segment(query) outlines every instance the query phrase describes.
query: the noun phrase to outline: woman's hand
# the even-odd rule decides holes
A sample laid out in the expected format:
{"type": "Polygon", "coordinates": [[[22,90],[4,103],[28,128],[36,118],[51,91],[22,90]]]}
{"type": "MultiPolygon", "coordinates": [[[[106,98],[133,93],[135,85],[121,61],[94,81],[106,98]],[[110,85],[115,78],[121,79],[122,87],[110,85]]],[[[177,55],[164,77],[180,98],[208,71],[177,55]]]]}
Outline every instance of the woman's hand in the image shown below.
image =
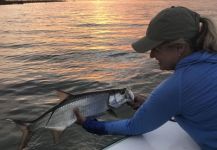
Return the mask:
{"type": "Polygon", "coordinates": [[[136,110],[143,104],[145,100],[145,96],[140,95],[136,95],[133,101],[132,102],[128,102],[128,106],[129,105],[135,110],[136,110]]]}
{"type": "Polygon", "coordinates": [[[84,125],[83,124],[86,120],[86,118],[82,115],[81,114],[78,108],[74,108],[73,111],[77,119],[76,123],[80,125],[84,125]]]}
{"type": "Polygon", "coordinates": [[[87,118],[82,115],[80,114],[82,113],[80,113],[78,108],[74,108],[73,111],[77,119],[76,123],[80,125],[87,131],[94,134],[103,135],[107,134],[107,131],[105,130],[105,126],[103,122],[99,122],[95,119],[93,119],[87,118]]]}

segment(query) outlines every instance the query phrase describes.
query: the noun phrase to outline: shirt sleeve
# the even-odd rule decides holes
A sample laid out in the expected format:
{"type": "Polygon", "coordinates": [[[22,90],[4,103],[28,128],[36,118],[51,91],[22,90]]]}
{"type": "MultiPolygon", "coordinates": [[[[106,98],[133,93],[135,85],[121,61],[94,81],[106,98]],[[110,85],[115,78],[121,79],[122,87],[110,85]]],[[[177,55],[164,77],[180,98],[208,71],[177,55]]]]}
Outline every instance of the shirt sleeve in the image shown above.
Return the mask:
{"type": "Polygon", "coordinates": [[[157,128],[163,124],[171,118],[171,117],[176,115],[180,113],[181,109],[180,100],[180,95],[179,80],[178,80],[172,75],[167,79],[160,84],[150,95],[148,99],[145,102],[136,112],[133,116],[132,118],[121,120],[116,121],[100,122],[94,121],[96,122],[89,122],[89,126],[88,124],[86,124],[86,128],[88,129],[88,127],[92,127],[91,129],[92,133],[94,133],[94,129],[102,134],[125,135],[137,135],[149,132],[157,128]],[[99,130],[103,128],[103,131],[99,130]]]}

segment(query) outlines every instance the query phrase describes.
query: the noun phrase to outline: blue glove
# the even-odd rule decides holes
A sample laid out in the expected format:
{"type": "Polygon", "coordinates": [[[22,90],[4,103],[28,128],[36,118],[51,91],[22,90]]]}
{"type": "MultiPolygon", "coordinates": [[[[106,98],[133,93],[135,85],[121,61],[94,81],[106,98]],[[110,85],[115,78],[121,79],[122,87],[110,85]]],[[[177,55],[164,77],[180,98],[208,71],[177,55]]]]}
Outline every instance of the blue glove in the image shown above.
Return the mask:
{"type": "Polygon", "coordinates": [[[105,124],[104,122],[100,122],[96,120],[98,119],[93,119],[87,118],[84,122],[82,126],[83,126],[84,129],[91,133],[97,134],[99,135],[103,135],[107,134],[107,131],[105,129],[105,124]]]}

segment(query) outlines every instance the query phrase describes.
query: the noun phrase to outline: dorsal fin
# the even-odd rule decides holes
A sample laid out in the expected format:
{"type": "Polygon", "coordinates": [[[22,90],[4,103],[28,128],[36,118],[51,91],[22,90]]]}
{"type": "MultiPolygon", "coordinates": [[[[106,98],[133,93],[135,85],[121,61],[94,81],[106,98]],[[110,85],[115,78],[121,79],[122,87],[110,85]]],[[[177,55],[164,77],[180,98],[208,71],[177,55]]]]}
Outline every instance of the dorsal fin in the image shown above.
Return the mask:
{"type": "Polygon", "coordinates": [[[56,90],[57,94],[59,97],[60,102],[64,101],[66,99],[71,95],[72,95],[72,94],[65,92],[61,90],[56,90]]]}

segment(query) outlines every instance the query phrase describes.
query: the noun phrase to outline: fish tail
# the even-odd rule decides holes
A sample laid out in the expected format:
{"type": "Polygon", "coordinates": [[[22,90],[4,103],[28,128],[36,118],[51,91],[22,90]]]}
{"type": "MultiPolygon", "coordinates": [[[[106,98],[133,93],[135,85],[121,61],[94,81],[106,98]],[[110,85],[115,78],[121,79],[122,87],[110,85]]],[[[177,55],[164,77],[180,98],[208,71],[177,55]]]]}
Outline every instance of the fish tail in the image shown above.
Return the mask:
{"type": "Polygon", "coordinates": [[[31,138],[32,134],[32,132],[29,127],[32,123],[27,122],[25,121],[19,120],[9,119],[5,119],[8,121],[15,123],[17,127],[18,126],[21,130],[23,134],[22,133],[22,137],[21,142],[19,147],[18,150],[24,150],[28,143],[31,138]]]}

